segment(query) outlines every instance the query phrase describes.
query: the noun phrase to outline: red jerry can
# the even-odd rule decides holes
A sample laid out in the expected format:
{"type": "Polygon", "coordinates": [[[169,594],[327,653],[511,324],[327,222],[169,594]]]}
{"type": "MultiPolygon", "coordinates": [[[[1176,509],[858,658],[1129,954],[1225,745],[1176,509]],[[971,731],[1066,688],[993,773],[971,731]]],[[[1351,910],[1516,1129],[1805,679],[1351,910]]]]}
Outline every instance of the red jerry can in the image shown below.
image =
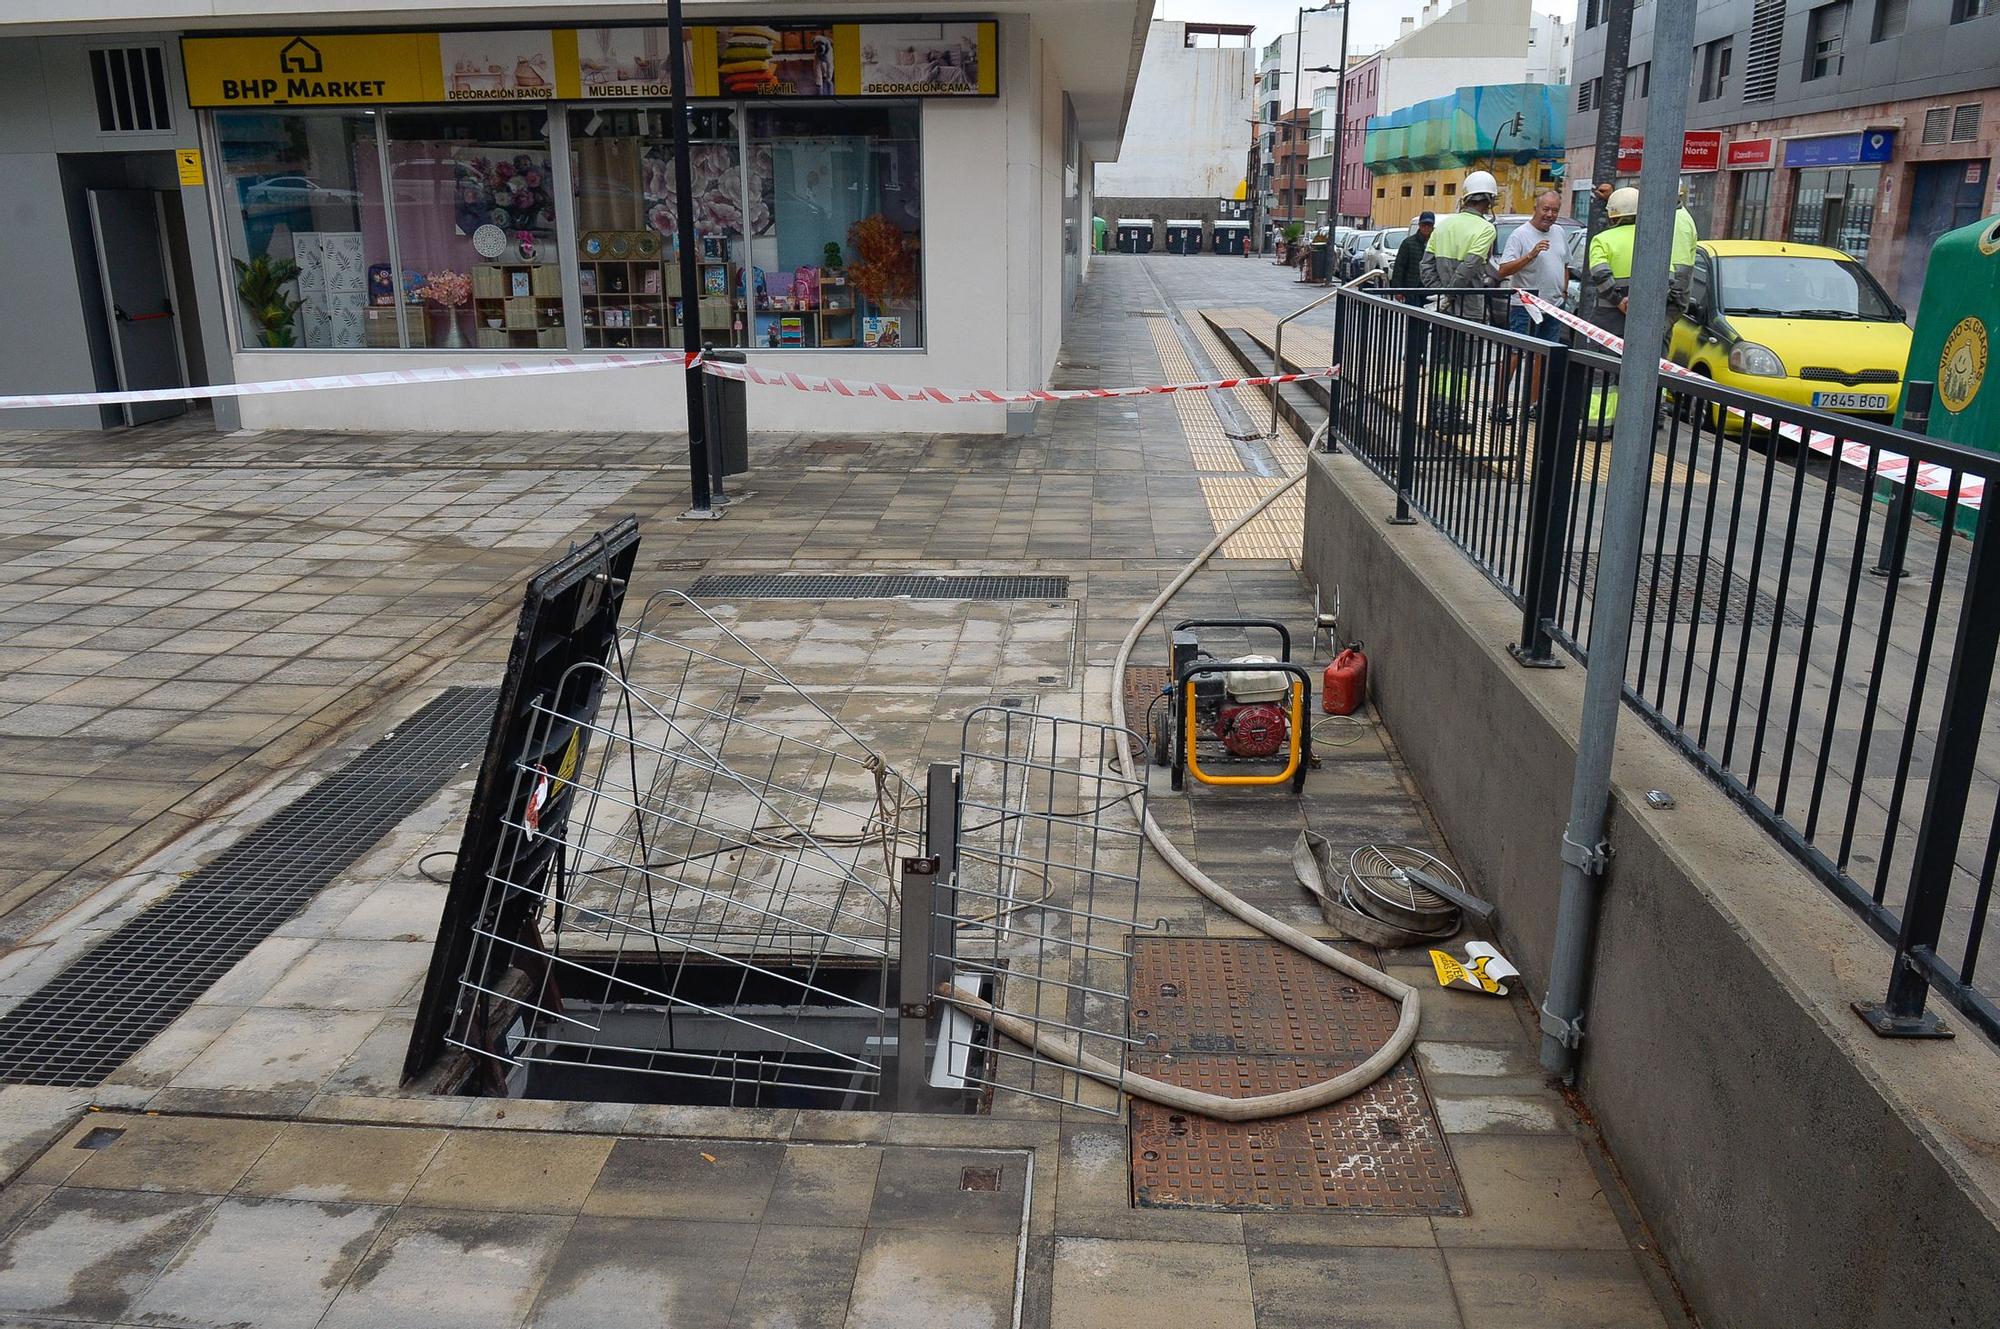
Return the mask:
{"type": "Polygon", "coordinates": [[[1367,658],[1356,644],[1341,650],[1324,670],[1322,682],[1322,711],[1332,715],[1350,715],[1360,708],[1366,696],[1367,658]]]}

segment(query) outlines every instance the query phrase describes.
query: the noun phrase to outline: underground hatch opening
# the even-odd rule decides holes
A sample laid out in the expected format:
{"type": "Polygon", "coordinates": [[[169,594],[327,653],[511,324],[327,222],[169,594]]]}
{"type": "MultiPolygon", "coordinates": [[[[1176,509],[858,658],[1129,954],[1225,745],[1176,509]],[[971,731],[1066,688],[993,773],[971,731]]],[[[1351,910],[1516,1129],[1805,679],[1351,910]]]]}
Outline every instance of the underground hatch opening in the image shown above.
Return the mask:
{"type": "MultiPolygon", "coordinates": [[[[505,1060],[469,1066],[456,1090],[469,1095],[581,1102],[972,1114],[991,1110],[991,1054],[987,1026],[965,1020],[957,1048],[937,1048],[935,1018],[916,1075],[903,1075],[893,977],[874,964],[823,962],[815,966],[636,960],[630,956],[569,954],[562,968],[560,1000],[523,1001],[499,1042],[505,1060]],[[635,988],[674,994],[673,1001],[628,1000],[635,988]]],[[[516,970],[509,983],[525,997],[532,982],[516,970]]]]}

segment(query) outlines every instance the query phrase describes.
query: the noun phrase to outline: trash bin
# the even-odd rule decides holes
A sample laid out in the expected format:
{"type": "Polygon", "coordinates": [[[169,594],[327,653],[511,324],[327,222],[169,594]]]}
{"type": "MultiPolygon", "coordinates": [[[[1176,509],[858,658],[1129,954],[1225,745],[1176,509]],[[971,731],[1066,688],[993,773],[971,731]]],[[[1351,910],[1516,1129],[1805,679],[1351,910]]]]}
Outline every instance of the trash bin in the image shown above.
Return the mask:
{"type": "MultiPolygon", "coordinates": [[[[703,374],[704,410],[709,452],[721,476],[739,475],[749,471],[747,412],[747,386],[743,381],[703,374]]],[[[743,351],[703,346],[703,356],[719,363],[747,364],[747,357],[743,351]]]]}
{"type": "Polygon", "coordinates": [[[1195,254],[1201,252],[1203,223],[1198,219],[1171,219],[1166,222],[1168,251],[1175,254],[1195,254]]]}
{"type": "Polygon", "coordinates": [[[1330,279],[1331,246],[1325,234],[1321,233],[1314,238],[1310,246],[1309,255],[1309,276],[1311,280],[1324,283],[1330,279]]]}
{"type": "Polygon", "coordinates": [[[1247,221],[1228,220],[1215,222],[1213,247],[1216,253],[1240,255],[1247,251],[1249,226],[1247,221]]]}
{"type": "Polygon", "coordinates": [[[1119,253],[1141,254],[1153,252],[1154,244],[1155,220],[1150,218],[1144,219],[1119,218],[1117,224],[1119,253]]]}

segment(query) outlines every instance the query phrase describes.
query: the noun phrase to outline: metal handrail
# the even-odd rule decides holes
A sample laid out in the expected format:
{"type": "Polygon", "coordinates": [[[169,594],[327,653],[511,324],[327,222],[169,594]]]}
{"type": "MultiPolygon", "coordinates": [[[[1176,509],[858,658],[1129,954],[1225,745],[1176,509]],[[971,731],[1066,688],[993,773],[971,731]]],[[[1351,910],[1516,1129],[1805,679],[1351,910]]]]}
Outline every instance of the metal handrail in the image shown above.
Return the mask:
{"type": "MultiPolygon", "coordinates": [[[[1337,286],[1305,306],[1279,319],[1275,327],[1273,353],[1273,375],[1280,376],[1285,372],[1282,351],[1283,334],[1286,324],[1338,297],[1342,292],[1356,289],[1366,282],[1385,280],[1386,274],[1379,270],[1371,270],[1342,285],[1337,286]]],[[[1270,386],[1270,407],[1271,413],[1269,431],[1272,437],[1277,436],[1279,412],[1278,400],[1280,385],[1274,381],[1270,386]]]]}

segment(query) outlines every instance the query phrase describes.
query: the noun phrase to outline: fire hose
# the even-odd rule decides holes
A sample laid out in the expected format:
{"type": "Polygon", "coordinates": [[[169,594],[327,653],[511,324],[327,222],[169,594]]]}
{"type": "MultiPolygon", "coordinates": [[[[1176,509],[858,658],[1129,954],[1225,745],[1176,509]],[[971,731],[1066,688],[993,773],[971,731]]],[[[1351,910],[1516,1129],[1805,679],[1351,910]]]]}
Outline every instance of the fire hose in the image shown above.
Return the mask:
{"type": "MultiPolygon", "coordinates": [[[[1219,1120],[1256,1120],[1320,1109],[1369,1087],[1406,1055],[1416,1038],[1421,1010],[1420,993],[1413,987],[1342,952],[1294,926],[1255,907],[1209,876],[1177,847],[1148,811],[1142,818],[1143,833],[1169,867],[1209,901],[1266,936],[1398,1002],[1399,1022],[1387,1041],[1359,1065],[1320,1083],[1277,1093],[1244,1098],[1224,1097],[1129,1073],[1065,1039],[1042,1032],[1031,1022],[945,986],[938,993],[1010,1038],[1081,1073],[1159,1105],[1219,1120]]],[[[1231,538],[1305,478],[1303,469],[1290,476],[1217,535],[1168,584],[1134,622],[1120,646],[1110,675],[1109,700],[1113,725],[1125,729],[1124,678],[1133,648],[1167,604],[1231,538]]],[[[1122,742],[1112,745],[1122,775],[1133,780],[1131,755],[1122,742]]],[[[1311,442],[1315,447],[1326,430],[1324,425],[1311,442]]]]}

